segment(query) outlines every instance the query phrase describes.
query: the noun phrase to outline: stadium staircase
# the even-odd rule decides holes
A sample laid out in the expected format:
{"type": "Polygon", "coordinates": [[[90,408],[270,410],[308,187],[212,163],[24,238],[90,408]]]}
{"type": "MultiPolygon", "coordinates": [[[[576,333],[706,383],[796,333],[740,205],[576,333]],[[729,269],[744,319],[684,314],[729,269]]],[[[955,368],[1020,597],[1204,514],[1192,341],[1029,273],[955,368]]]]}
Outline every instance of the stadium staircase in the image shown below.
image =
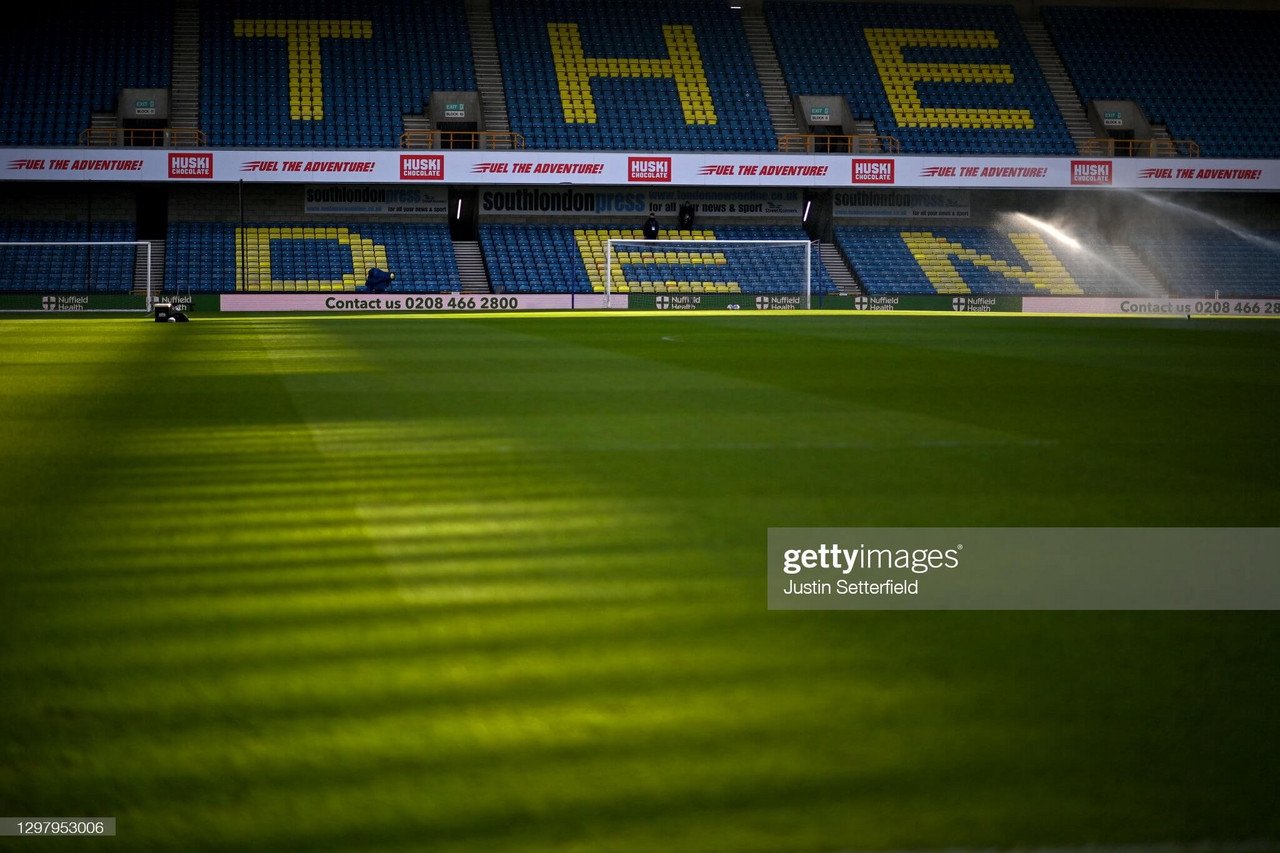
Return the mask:
{"type": "Polygon", "coordinates": [[[833,243],[825,242],[819,242],[819,256],[823,265],[826,269],[840,294],[845,295],[859,295],[866,293],[854,277],[837,246],[833,243]]]}
{"type": "Polygon", "coordinates": [[[433,130],[432,123],[429,117],[422,114],[406,114],[402,116],[403,129],[405,133],[425,134],[433,130]]]}
{"type": "Polygon", "coordinates": [[[767,109],[776,135],[800,133],[800,129],[796,121],[789,91],[761,7],[754,4],[745,4],[741,12],[743,26],[761,85],[767,109]]]}
{"type": "MultiPolygon", "coordinates": [[[[151,265],[151,271],[152,293],[154,297],[158,295],[164,290],[164,279],[166,247],[166,240],[152,240],[151,265]]],[[[147,295],[147,270],[145,249],[139,246],[135,253],[132,293],[143,296],[147,295]]]]}
{"type": "MultiPolygon", "coordinates": [[[[90,121],[90,127],[92,131],[115,130],[120,130],[119,117],[114,113],[96,112],[91,114],[90,121]]],[[[109,135],[101,133],[96,133],[90,137],[90,144],[110,147],[115,145],[116,134],[109,135]]]]}
{"type": "Polygon", "coordinates": [[[1021,23],[1023,29],[1077,150],[1081,149],[1083,142],[1093,139],[1095,135],[1089,122],[1081,99],[1071,80],[1043,21],[1023,19],[1021,23]]]}
{"type": "Polygon", "coordinates": [[[1124,272],[1147,294],[1154,297],[1166,297],[1170,296],[1168,287],[1151,269],[1141,258],[1135,250],[1126,245],[1113,243],[1109,247],[1113,255],[1119,262],[1124,272]]]}
{"type": "MultiPolygon", "coordinates": [[[[511,130],[504,94],[504,84],[489,0],[467,0],[466,12],[471,38],[471,44],[476,83],[480,96],[485,131],[496,132],[504,134],[511,130]]],[[[510,147],[510,141],[498,141],[497,147],[510,147]]]]}
{"type": "Polygon", "coordinates": [[[170,127],[199,129],[200,53],[200,18],[198,0],[177,0],[174,5],[173,36],[173,49],[170,90],[170,127]]]}
{"type": "Polygon", "coordinates": [[[488,294],[492,292],[479,242],[475,241],[454,241],[453,248],[458,267],[461,292],[468,293],[488,294]]]}

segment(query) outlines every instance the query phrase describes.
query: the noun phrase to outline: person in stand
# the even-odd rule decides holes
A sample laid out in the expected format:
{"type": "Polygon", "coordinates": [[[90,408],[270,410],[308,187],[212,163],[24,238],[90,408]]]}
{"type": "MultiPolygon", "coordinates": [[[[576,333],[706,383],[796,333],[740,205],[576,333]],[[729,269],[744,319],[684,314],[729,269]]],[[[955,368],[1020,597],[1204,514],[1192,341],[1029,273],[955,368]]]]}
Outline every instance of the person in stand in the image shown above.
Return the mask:
{"type": "Polygon", "coordinates": [[[395,278],[395,274],[376,268],[371,268],[368,273],[365,285],[366,292],[379,293],[384,293],[395,278]]]}
{"type": "Polygon", "coordinates": [[[695,207],[692,203],[684,202],[679,206],[678,219],[680,230],[691,230],[695,219],[695,207]]]}
{"type": "Polygon", "coordinates": [[[658,238],[660,227],[655,215],[651,213],[643,227],[643,232],[645,239],[653,240],[658,238]]]}

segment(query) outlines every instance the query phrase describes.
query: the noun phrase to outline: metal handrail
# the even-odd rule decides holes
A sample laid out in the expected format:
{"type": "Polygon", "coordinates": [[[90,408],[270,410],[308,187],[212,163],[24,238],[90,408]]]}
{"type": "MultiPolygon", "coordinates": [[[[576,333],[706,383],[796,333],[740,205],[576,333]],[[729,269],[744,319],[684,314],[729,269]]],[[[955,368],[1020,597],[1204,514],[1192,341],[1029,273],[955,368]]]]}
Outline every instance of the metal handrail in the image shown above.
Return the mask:
{"type": "Polygon", "coordinates": [[[402,132],[400,138],[400,147],[419,150],[430,149],[463,149],[516,150],[525,148],[525,141],[523,135],[513,132],[485,131],[412,130],[402,132]]]}
{"type": "Polygon", "coordinates": [[[83,130],[79,136],[79,144],[83,146],[112,147],[156,147],[160,148],[207,147],[206,136],[197,128],[117,128],[97,127],[83,130]]]}
{"type": "Polygon", "coordinates": [[[1093,138],[1084,141],[1079,147],[1080,154],[1092,156],[1129,157],[1185,157],[1196,158],[1200,157],[1199,144],[1192,140],[1137,139],[1129,140],[1125,139],[1093,138]]]}
{"type": "Polygon", "coordinates": [[[865,134],[848,135],[834,134],[813,134],[797,133],[780,135],[778,139],[778,148],[780,152],[795,153],[883,153],[896,154],[901,152],[901,146],[896,137],[865,134]]]}

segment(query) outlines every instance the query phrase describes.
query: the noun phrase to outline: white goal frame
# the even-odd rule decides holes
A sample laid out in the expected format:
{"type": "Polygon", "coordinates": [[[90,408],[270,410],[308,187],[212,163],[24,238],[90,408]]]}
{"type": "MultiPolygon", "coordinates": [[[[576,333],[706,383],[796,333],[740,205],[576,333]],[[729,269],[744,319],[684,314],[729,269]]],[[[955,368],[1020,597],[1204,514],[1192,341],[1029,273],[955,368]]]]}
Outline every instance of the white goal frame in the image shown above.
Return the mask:
{"type": "Polygon", "coordinates": [[[606,240],[605,263],[605,308],[610,307],[613,288],[612,268],[614,264],[615,246],[636,247],[636,251],[653,250],[658,246],[660,251],[670,251],[678,247],[688,247],[702,251],[714,251],[716,246],[729,245],[754,245],[764,247],[803,247],[803,304],[805,309],[811,309],[812,279],[812,242],[808,240],[792,240],[708,239],[702,240],[676,239],[609,238],[606,240]]]}
{"type": "MultiPolygon", "coordinates": [[[[0,250],[6,247],[33,247],[86,246],[91,247],[122,246],[145,247],[146,296],[143,308],[92,308],[93,313],[150,313],[156,301],[155,283],[152,278],[153,241],[142,240],[138,241],[0,241],[0,250]]],[[[5,309],[3,313],[64,313],[54,309],[5,309]]],[[[94,295],[92,291],[65,291],[63,292],[39,292],[34,295],[94,295]]],[[[136,268],[137,259],[135,254],[134,264],[136,268]]]]}

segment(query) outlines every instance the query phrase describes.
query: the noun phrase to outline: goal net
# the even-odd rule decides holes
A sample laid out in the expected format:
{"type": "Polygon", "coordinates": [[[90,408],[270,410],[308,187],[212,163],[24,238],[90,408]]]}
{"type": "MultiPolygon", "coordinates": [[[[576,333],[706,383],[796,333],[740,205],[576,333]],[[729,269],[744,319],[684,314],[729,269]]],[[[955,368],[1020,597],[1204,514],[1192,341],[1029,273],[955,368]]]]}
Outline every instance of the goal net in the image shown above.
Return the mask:
{"type": "Polygon", "coordinates": [[[768,296],[778,303],[807,309],[811,307],[812,287],[812,263],[811,244],[807,240],[653,239],[609,238],[602,262],[606,306],[614,294],[627,293],[683,294],[692,293],[742,294],[755,297],[768,296]]]}
{"type": "Polygon", "coordinates": [[[41,297],[41,308],[4,310],[46,312],[64,310],[84,310],[90,296],[144,297],[140,299],[101,300],[90,308],[95,311],[118,311],[149,312],[157,300],[160,283],[152,278],[152,243],[148,241],[21,241],[17,242],[0,242],[0,293],[7,295],[32,295],[41,297]]]}

